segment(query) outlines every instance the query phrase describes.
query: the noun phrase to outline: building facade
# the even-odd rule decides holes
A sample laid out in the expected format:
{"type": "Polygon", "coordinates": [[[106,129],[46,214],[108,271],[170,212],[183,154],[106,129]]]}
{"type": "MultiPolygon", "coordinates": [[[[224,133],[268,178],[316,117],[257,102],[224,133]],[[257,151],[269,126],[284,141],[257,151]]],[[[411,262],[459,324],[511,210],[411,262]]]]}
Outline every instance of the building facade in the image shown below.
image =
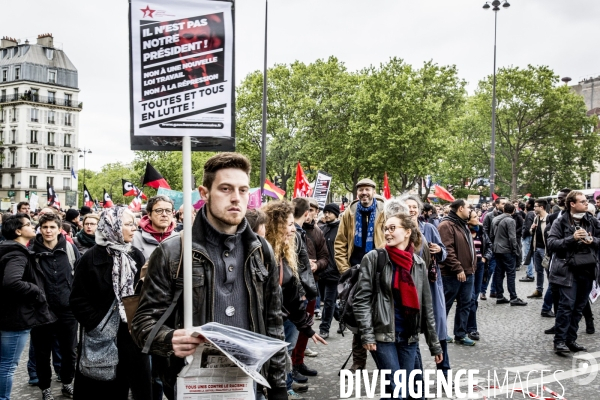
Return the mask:
{"type": "Polygon", "coordinates": [[[26,200],[26,195],[38,194],[38,202],[35,206],[42,207],[47,204],[46,188],[48,182],[54,187],[63,208],[77,189],[77,181],[72,177],[71,170],[77,171],[79,116],[83,105],[79,102],[78,71],[61,49],[55,48],[52,34],[38,35],[37,43],[21,42],[4,36],[0,41],[0,194],[3,204],[26,200]]]}

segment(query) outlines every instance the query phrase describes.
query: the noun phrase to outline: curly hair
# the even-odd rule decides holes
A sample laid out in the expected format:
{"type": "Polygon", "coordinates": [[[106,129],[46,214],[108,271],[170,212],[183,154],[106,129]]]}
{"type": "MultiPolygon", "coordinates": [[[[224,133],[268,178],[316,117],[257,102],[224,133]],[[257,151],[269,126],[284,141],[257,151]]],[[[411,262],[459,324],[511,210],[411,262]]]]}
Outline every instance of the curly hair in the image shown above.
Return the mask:
{"type": "Polygon", "coordinates": [[[406,213],[402,212],[398,212],[391,214],[386,214],[386,221],[394,217],[399,219],[401,227],[406,230],[411,230],[411,234],[409,240],[414,246],[416,252],[420,250],[422,243],[422,236],[420,231],[418,227],[412,219],[410,215],[406,213]]]}
{"type": "Polygon", "coordinates": [[[274,252],[276,259],[285,259],[290,267],[294,276],[298,277],[297,264],[298,264],[297,255],[295,249],[295,237],[288,239],[286,234],[288,217],[294,214],[294,206],[288,201],[271,201],[261,209],[266,215],[266,239],[273,247],[274,252]]]}

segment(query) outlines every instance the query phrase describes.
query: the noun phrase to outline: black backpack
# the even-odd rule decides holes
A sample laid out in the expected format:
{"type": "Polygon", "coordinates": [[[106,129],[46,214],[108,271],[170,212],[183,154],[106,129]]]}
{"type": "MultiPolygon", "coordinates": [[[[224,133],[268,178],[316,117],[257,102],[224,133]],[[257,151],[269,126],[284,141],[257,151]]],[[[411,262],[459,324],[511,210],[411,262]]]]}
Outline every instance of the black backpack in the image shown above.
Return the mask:
{"type": "MultiPolygon", "coordinates": [[[[353,266],[342,274],[338,283],[338,292],[340,315],[339,323],[341,327],[346,326],[353,333],[358,333],[358,325],[354,315],[353,304],[359,273],[360,265],[358,264],[353,266]]],[[[387,252],[383,249],[376,249],[378,254],[375,282],[379,283],[379,276],[381,273],[387,259],[387,252]]],[[[379,285],[377,284],[376,291],[379,292],[379,285]]]]}

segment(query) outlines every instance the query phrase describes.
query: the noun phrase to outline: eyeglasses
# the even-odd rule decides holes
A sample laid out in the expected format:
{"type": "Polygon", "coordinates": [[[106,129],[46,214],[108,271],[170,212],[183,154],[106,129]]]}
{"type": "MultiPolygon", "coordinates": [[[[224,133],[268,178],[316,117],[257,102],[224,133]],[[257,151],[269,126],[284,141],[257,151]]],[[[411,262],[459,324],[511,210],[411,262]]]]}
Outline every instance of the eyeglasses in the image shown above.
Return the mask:
{"type": "Polygon", "coordinates": [[[396,226],[395,225],[391,225],[389,226],[385,226],[383,230],[384,230],[384,233],[387,233],[389,231],[391,233],[392,233],[396,230],[396,226]]]}
{"type": "Polygon", "coordinates": [[[33,225],[29,222],[25,223],[21,226],[24,227],[26,227],[31,226],[33,225]]]}
{"type": "Polygon", "coordinates": [[[94,222],[87,222],[89,223],[84,223],[84,226],[95,226],[98,224],[94,222]]]}
{"type": "Polygon", "coordinates": [[[132,222],[128,223],[123,224],[124,227],[131,228],[135,226],[136,225],[132,222]]]}
{"type": "Polygon", "coordinates": [[[160,214],[164,214],[164,213],[168,214],[172,214],[173,213],[173,209],[164,209],[158,208],[151,211],[153,212],[160,215],[160,214]]]}

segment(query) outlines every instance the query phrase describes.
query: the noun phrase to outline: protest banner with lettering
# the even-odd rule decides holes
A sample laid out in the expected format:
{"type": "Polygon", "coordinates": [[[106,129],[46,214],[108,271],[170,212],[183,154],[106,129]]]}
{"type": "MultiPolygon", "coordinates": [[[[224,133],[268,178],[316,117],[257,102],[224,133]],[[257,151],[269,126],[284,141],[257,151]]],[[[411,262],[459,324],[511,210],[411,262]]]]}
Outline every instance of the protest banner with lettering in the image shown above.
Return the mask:
{"type": "Polygon", "coordinates": [[[201,0],[192,2],[183,0],[130,0],[130,78],[131,150],[181,150],[181,136],[190,136],[193,151],[233,151],[235,146],[234,133],[234,76],[233,1],[201,0]]]}
{"type": "Polygon", "coordinates": [[[320,208],[324,208],[326,204],[329,191],[331,186],[331,182],[332,176],[322,171],[318,171],[318,172],[314,187],[313,196],[317,201],[320,208]]]}

